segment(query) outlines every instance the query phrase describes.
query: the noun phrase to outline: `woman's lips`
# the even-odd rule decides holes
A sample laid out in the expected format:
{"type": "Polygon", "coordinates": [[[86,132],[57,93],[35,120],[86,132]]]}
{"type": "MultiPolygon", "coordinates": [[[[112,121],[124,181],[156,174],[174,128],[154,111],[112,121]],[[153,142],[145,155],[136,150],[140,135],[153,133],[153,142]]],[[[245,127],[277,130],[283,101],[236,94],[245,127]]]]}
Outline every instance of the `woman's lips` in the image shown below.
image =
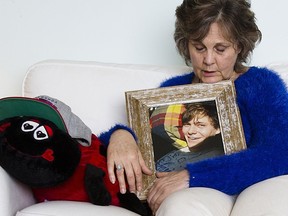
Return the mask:
{"type": "Polygon", "coordinates": [[[211,77],[215,76],[216,72],[217,71],[202,71],[204,76],[207,77],[211,77]]]}

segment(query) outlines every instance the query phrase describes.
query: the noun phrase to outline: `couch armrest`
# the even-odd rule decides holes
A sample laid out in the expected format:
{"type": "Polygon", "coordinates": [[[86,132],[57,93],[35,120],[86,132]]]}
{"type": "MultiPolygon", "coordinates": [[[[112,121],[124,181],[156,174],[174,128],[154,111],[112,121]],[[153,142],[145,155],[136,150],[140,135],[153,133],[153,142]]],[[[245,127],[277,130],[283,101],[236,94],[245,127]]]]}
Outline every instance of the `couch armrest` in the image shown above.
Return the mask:
{"type": "Polygon", "coordinates": [[[0,207],[1,215],[6,216],[14,216],[18,210],[20,210],[35,203],[32,193],[30,189],[24,185],[20,183],[8,175],[5,170],[1,167],[0,168],[0,207]]]}

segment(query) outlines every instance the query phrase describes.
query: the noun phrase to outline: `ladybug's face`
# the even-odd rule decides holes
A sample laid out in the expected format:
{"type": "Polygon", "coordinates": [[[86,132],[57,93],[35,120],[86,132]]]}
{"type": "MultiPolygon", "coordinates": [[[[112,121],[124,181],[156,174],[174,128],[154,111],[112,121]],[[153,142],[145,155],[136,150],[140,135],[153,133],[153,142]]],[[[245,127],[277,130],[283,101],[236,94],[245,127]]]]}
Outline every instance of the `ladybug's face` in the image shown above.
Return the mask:
{"type": "Polygon", "coordinates": [[[7,119],[4,121],[0,122],[0,164],[6,171],[17,179],[28,185],[35,187],[41,187],[55,185],[64,181],[71,176],[78,165],[81,155],[79,144],[67,133],[61,130],[52,122],[46,119],[31,117],[21,116],[7,119]]]}
{"type": "MultiPolygon", "coordinates": [[[[7,139],[9,144],[16,149],[21,152],[33,156],[39,156],[45,153],[48,148],[50,152],[53,151],[54,145],[53,137],[55,132],[56,126],[51,122],[44,119],[38,119],[26,117],[15,117],[17,118],[12,118],[10,122],[11,124],[6,130],[7,139]]],[[[51,160],[51,157],[48,159],[51,160]]]]}
{"type": "Polygon", "coordinates": [[[35,120],[31,119],[33,120],[28,120],[22,123],[21,129],[23,133],[33,133],[33,137],[34,139],[39,141],[48,139],[53,136],[53,131],[51,127],[47,125],[41,125],[41,122],[37,121],[39,120],[35,120]]]}

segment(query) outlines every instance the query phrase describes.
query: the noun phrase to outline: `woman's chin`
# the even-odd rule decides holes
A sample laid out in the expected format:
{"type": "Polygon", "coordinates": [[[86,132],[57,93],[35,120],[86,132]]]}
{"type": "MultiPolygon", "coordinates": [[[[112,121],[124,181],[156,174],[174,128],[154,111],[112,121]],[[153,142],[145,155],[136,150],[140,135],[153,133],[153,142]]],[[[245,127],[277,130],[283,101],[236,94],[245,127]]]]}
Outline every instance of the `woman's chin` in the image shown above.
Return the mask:
{"type": "Polygon", "coordinates": [[[203,77],[201,81],[204,83],[216,83],[223,80],[224,79],[222,79],[218,77],[203,77]]]}

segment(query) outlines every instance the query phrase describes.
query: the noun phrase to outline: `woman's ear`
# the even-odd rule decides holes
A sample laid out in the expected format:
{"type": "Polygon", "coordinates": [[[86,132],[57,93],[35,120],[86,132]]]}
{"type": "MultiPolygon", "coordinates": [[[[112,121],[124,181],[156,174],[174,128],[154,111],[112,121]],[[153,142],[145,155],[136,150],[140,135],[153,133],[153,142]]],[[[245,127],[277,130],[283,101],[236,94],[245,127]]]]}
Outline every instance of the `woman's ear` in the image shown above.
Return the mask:
{"type": "Polygon", "coordinates": [[[237,54],[240,54],[242,50],[242,49],[239,45],[235,45],[235,50],[237,54]]]}

